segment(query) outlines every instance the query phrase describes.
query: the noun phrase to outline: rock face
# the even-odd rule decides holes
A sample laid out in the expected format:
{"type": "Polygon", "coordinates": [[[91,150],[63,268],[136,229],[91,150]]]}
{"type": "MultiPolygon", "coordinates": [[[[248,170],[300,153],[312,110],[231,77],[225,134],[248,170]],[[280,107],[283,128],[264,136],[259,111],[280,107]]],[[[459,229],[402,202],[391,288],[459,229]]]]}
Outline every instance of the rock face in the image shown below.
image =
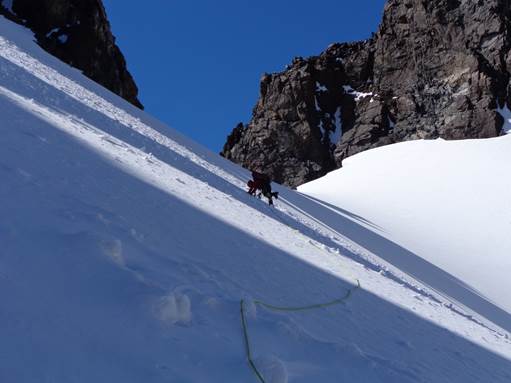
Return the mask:
{"type": "Polygon", "coordinates": [[[221,155],[250,169],[267,171],[276,182],[294,186],[315,179],[342,165],[343,159],[364,150],[388,144],[415,139],[456,139],[493,137],[502,133],[504,120],[501,114],[510,105],[511,41],[511,2],[507,0],[389,0],[385,7],[383,20],[378,31],[371,39],[356,43],[331,45],[322,55],[305,59],[297,58],[283,73],[265,74],[261,81],[260,99],[254,109],[252,120],[247,125],[239,124],[229,137],[221,155]]]}
{"type": "Polygon", "coordinates": [[[81,70],[87,76],[125,99],[139,108],[144,108],[137,97],[138,89],[131,75],[127,69],[124,57],[116,44],[101,0],[1,0],[0,13],[12,20],[29,28],[33,31],[40,46],[63,61],[81,70]]]}

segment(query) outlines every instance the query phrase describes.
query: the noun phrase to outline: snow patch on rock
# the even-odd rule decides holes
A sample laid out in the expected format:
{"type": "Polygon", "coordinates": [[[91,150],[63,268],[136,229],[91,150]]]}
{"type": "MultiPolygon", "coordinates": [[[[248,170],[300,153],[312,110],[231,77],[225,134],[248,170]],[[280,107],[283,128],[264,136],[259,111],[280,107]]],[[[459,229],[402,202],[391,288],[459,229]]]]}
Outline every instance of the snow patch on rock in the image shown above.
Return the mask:
{"type": "Polygon", "coordinates": [[[500,115],[504,118],[504,122],[502,128],[502,132],[503,134],[507,134],[511,133],[511,111],[505,103],[504,107],[499,107],[497,110],[500,115]]]}
{"type": "Polygon", "coordinates": [[[324,125],[322,120],[319,124],[318,127],[320,130],[322,134],[322,137],[324,137],[326,132],[325,131],[324,125]]]}
{"type": "Polygon", "coordinates": [[[351,86],[347,85],[344,85],[343,88],[344,90],[347,94],[352,96],[355,97],[355,101],[359,101],[364,98],[375,95],[371,92],[361,92],[354,90],[351,86]]]}
{"type": "Polygon", "coordinates": [[[320,113],[321,109],[318,102],[316,95],[314,98],[315,102],[315,109],[318,113],[319,111],[320,113]]]}
{"type": "Polygon", "coordinates": [[[316,82],[316,92],[326,92],[328,91],[327,87],[323,85],[318,82],[316,82]]]}
{"type": "Polygon", "coordinates": [[[59,28],[53,28],[53,29],[49,31],[46,35],[47,39],[48,38],[55,33],[58,33],[59,32],[59,28]]]}
{"type": "Polygon", "coordinates": [[[339,142],[342,136],[342,126],[341,111],[341,107],[338,107],[336,111],[334,117],[335,121],[335,126],[336,128],[334,132],[330,132],[330,141],[332,145],[337,145],[339,142]]]}

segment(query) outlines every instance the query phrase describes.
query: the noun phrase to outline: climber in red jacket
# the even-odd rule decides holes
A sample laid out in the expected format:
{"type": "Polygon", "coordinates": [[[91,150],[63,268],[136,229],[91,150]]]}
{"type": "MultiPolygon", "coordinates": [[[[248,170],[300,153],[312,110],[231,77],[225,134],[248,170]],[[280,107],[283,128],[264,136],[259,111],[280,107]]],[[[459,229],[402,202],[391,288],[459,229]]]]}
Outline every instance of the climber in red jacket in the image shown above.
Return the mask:
{"type": "Polygon", "coordinates": [[[258,172],[252,171],[252,178],[254,179],[248,181],[247,185],[249,188],[248,193],[252,195],[256,195],[257,190],[261,191],[258,196],[264,195],[267,198],[270,205],[273,205],[273,198],[278,198],[278,192],[272,192],[271,185],[271,181],[270,177],[264,174],[258,172]]]}

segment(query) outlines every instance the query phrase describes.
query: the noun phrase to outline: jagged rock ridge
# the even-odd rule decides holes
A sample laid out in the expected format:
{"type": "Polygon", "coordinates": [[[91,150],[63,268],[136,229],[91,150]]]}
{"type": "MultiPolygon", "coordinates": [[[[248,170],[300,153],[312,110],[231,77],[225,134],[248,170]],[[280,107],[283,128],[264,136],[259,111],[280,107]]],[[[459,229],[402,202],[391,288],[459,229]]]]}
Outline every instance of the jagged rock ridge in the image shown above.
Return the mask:
{"type": "Polygon", "coordinates": [[[343,159],[364,150],[388,144],[415,139],[431,139],[441,137],[447,139],[483,138],[501,135],[503,124],[501,113],[509,104],[511,62],[510,51],[510,21],[511,8],[509,0],[429,0],[389,0],[385,6],[383,20],[376,34],[366,41],[331,45],[322,55],[305,59],[297,57],[283,73],[265,74],[261,81],[260,98],[254,109],[252,119],[247,125],[239,124],[229,137],[221,154],[247,168],[267,171],[278,182],[293,186],[315,179],[342,165],[343,159]]]}
{"type": "Polygon", "coordinates": [[[81,70],[87,76],[125,99],[139,108],[144,108],[138,99],[138,89],[126,66],[125,58],[115,43],[115,39],[112,34],[105,10],[101,0],[1,0],[0,13],[12,20],[31,29],[34,33],[40,46],[63,61],[81,70]]]}

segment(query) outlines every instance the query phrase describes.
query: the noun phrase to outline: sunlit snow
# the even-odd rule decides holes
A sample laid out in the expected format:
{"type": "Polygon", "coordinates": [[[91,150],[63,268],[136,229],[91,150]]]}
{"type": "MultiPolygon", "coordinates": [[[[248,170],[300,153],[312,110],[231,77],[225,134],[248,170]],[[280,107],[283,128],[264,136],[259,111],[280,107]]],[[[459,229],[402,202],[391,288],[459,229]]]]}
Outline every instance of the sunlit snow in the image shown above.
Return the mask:
{"type": "Polygon", "coordinates": [[[343,88],[344,89],[346,93],[354,97],[356,101],[359,101],[364,98],[371,96],[373,96],[373,93],[371,92],[361,92],[354,90],[351,86],[347,85],[344,85],[343,88]]]}
{"type": "MultiPolygon", "coordinates": [[[[280,195],[274,207],[245,193],[250,172],[201,147],[44,52],[27,30],[0,17],[0,148],[0,382],[155,382],[257,382],[257,378],[248,362],[240,316],[241,300],[245,300],[248,331],[253,362],[268,383],[340,382],[509,382],[511,378],[510,313],[499,309],[488,286],[480,286],[467,274],[453,274],[450,255],[438,268],[424,260],[423,253],[407,251],[425,233],[452,250],[480,239],[472,230],[465,237],[456,231],[449,242],[441,229],[471,222],[488,238],[484,254],[489,265],[507,247],[505,213],[509,209],[504,198],[493,206],[509,173],[502,163],[511,163],[499,148],[509,144],[504,139],[488,154],[501,165],[489,170],[477,162],[453,160],[451,166],[462,164],[459,177],[485,170],[484,182],[493,203],[460,205],[457,224],[444,218],[452,211],[446,200],[453,183],[465,187],[463,196],[482,190],[456,178],[441,183],[421,184],[425,171],[410,171],[397,180],[391,168],[373,164],[356,172],[364,187],[352,179],[344,183],[338,200],[326,202],[274,184],[280,195]],[[367,195],[389,198],[388,187],[396,194],[409,192],[412,184],[429,190],[446,187],[441,199],[418,201],[436,221],[428,227],[413,205],[401,211],[392,200],[373,201],[367,195]],[[337,305],[302,311],[278,311],[254,305],[257,300],[283,307],[313,305],[343,298],[360,281],[361,288],[337,305]],[[394,214],[420,233],[401,232],[377,215],[383,211],[394,214]],[[499,225],[497,230],[490,230],[489,221],[499,225]]],[[[476,269],[496,287],[508,266],[503,259],[498,272],[495,265],[476,269]]],[[[431,157],[419,163],[442,169],[448,167],[431,157]]],[[[416,163],[398,150],[399,164],[416,163]]],[[[341,132],[340,109],[335,114],[336,132],[341,132]]],[[[500,296],[506,297],[509,286],[503,283],[500,296]]],[[[352,161],[347,159],[343,170],[349,171],[352,161]]],[[[464,159],[465,148],[454,153],[464,159]]]]}

